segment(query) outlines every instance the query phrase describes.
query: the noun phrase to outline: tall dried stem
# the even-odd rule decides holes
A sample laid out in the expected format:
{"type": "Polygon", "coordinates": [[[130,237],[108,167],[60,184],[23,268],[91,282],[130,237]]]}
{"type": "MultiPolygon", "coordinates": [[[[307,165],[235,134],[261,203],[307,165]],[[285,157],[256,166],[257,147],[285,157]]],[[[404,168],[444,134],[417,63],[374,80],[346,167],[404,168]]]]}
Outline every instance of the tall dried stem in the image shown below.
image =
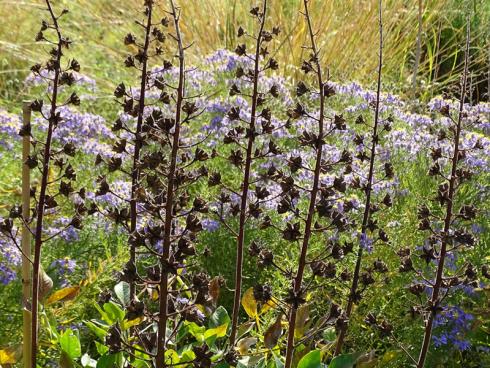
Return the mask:
{"type": "MultiPolygon", "coordinates": [[[[379,141],[378,132],[379,122],[381,86],[383,59],[383,33],[382,10],[382,0],[379,0],[379,52],[378,69],[377,88],[376,101],[374,113],[374,122],[371,137],[371,145],[369,166],[369,170],[365,192],[365,198],[363,218],[361,229],[361,241],[367,237],[367,227],[370,219],[371,201],[374,172],[374,167],[376,159],[376,151],[379,141]]],[[[364,248],[360,242],[358,250],[355,268],[345,313],[346,318],[349,319],[352,313],[353,306],[357,296],[361,267],[364,248]]],[[[340,328],[339,334],[336,345],[335,355],[340,355],[349,324],[343,324],[340,328]]]]}

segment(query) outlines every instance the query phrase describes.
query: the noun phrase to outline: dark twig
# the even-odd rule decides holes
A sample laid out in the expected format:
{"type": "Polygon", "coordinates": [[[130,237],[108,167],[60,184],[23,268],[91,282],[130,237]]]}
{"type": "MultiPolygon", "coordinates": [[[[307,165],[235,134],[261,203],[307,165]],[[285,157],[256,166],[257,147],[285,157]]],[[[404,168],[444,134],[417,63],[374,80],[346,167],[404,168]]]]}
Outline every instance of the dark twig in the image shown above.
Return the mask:
{"type": "Polygon", "coordinates": [[[467,22],[466,41],[464,67],[462,78],[458,118],[455,129],[451,174],[449,181],[448,197],[446,203],[446,212],[444,222],[444,227],[441,236],[441,246],[435,281],[428,307],[430,309],[428,317],[425,323],[425,327],[424,336],[418,359],[417,368],[423,368],[425,363],[430,344],[432,334],[433,324],[438,308],[441,302],[439,295],[442,287],[444,268],[447,253],[448,241],[450,234],[451,223],[453,216],[453,208],[458,178],[457,172],[460,150],[460,138],[462,129],[463,111],[466,94],[468,71],[470,36],[470,23],[468,18],[467,22]]]}
{"type": "MultiPolygon", "coordinates": [[[[372,131],[369,170],[365,192],[365,205],[361,230],[361,237],[367,237],[367,227],[370,219],[371,201],[374,173],[374,166],[376,159],[376,148],[378,144],[378,131],[379,123],[380,101],[382,73],[383,59],[383,34],[382,11],[382,0],[379,0],[379,55],[378,68],[377,89],[375,110],[374,123],[372,131]]],[[[355,268],[350,291],[348,298],[345,314],[347,320],[350,318],[358,290],[362,259],[364,249],[362,244],[359,244],[355,268]]],[[[335,351],[335,355],[340,355],[349,324],[343,324],[340,329],[335,351]]]]}

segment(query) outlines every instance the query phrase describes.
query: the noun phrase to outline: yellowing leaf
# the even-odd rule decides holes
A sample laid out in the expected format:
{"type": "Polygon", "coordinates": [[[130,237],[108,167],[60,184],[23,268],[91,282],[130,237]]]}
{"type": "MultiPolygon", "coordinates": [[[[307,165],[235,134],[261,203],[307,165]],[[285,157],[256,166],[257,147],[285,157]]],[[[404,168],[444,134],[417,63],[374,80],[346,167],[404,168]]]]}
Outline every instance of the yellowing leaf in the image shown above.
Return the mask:
{"type": "Polygon", "coordinates": [[[74,298],[78,295],[80,288],[79,286],[72,286],[74,287],[69,287],[58,290],[55,292],[47,299],[46,304],[50,304],[61,301],[65,301],[70,300],[74,298]]]}
{"type": "Polygon", "coordinates": [[[378,360],[375,355],[375,351],[374,350],[359,357],[356,362],[356,368],[373,368],[377,366],[378,362],[378,360]]]}
{"type": "Polygon", "coordinates": [[[165,361],[166,365],[170,365],[170,366],[179,364],[180,359],[178,354],[175,350],[171,349],[169,349],[165,351],[165,361]]]}
{"type": "Polygon", "coordinates": [[[123,320],[122,324],[121,325],[122,330],[125,331],[130,328],[138,325],[143,321],[143,317],[139,317],[131,320],[123,320]]]}
{"type": "Polygon", "coordinates": [[[276,300],[273,296],[271,299],[261,306],[260,315],[264,314],[265,313],[271,309],[274,309],[277,304],[277,298],[276,300]]]}
{"type": "Polygon", "coordinates": [[[256,318],[257,316],[257,303],[254,297],[253,292],[253,288],[249,288],[244,294],[242,298],[242,305],[245,311],[250,318],[256,318]]]}
{"type": "Polygon", "coordinates": [[[224,337],[226,335],[228,324],[228,322],[217,327],[210,329],[206,330],[204,334],[204,338],[207,339],[212,336],[216,336],[216,338],[224,337]]]}
{"type": "Polygon", "coordinates": [[[295,327],[295,338],[297,339],[301,338],[304,334],[307,320],[309,315],[309,308],[308,304],[303,304],[298,308],[297,313],[295,327]]]}
{"type": "Polygon", "coordinates": [[[210,281],[209,286],[209,294],[211,298],[213,305],[216,305],[220,294],[220,277],[216,276],[210,281]]]}
{"type": "Polygon", "coordinates": [[[384,364],[388,363],[393,360],[399,355],[399,351],[395,351],[391,350],[393,351],[388,351],[383,355],[382,362],[384,364]]]}
{"type": "Polygon", "coordinates": [[[248,349],[257,342],[257,338],[253,337],[248,337],[241,339],[237,344],[237,348],[238,352],[242,355],[246,355],[248,353],[248,349]]]}
{"type": "Polygon", "coordinates": [[[14,364],[16,363],[15,352],[14,350],[10,349],[4,349],[0,350],[0,364],[14,364]]]}
{"type": "Polygon", "coordinates": [[[43,269],[44,268],[40,268],[39,277],[39,299],[42,300],[47,296],[53,287],[53,282],[51,278],[50,278],[43,269]]]}
{"type": "Polygon", "coordinates": [[[282,314],[280,314],[277,318],[275,322],[268,328],[264,335],[264,344],[267,348],[272,349],[277,343],[282,333],[282,327],[281,322],[282,318],[282,314]]]}

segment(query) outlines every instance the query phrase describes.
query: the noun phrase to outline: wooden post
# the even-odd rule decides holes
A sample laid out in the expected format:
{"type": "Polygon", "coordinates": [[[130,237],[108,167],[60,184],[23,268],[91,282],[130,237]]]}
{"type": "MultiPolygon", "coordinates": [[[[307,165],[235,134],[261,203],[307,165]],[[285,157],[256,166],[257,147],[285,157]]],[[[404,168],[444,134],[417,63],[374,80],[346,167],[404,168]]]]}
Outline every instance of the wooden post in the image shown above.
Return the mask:
{"type": "MultiPolygon", "coordinates": [[[[31,274],[31,260],[26,257],[31,257],[31,234],[25,223],[29,221],[30,215],[30,170],[26,163],[30,152],[30,143],[31,145],[30,135],[25,135],[22,137],[23,143],[22,160],[22,215],[25,222],[22,231],[21,245],[23,250],[22,265],[22,295],[23,317],[23,364],[24,368],[29,368],[31,363],[32,348],[31,343],[32,316],[31,309],[31,291],[32,287],[31,274]]],[[[31,115],[31,111],[30,102],[23,102],[23,123],[24,127],[30,125],[31,115]]]]}

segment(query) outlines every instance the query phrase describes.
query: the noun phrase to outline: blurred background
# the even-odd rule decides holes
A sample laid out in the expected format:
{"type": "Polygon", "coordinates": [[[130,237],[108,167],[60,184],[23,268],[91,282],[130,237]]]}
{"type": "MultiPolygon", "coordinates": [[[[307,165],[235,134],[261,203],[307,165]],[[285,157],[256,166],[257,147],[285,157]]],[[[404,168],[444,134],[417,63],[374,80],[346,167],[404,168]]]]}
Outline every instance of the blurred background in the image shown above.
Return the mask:
{"type": "MultiPolygon", "coordinates": [[[[475,102],[486,101],[490,80],[490,0],[385,0],[383,6],[385,36],[384,83],[400,94],[418,98],[425,101],[442,92],[449,92],[457,86],[461,68],[466,16],[470,19],[472,31],[472,63],[470,81],[473,88],[472,97],[475,102]]],[[[125,78],[122,63],[125,52],[122,41],[123,36],[136,26],[134,22],[142,8],[143,0],[56,0],[56,6],[66,5],[71,11],[62,26],[75,42],[73,51],[83,67],[83,72],[96,80],[103,93],[112,91],[115,82],[125,78]]],[[[318,29],[324,64],[330,69],[331,79],[339,81],[357,81],[368,86],[374,84],[378,49],[377,0],[311,0],[311,12],[318,29]]],[[[0,0],[0,98],[11,103],[24,99],[23,80],[29,72],[29,67],[40,58],[34,39],[44,15],[44,1],[0,0]]],[[[191,52],[196,60],[220,48],[234,49],[236,45],[236,31],[239,24],[246,26],[250,23],[249,9],[256,2],[248,0],[180,0],[186,39],[195,43],[191,52]]],[[[306,31],[301,13],[302,0],[271,0],[270,22],[280,25],[282,30],[280,47],[277,56],[286,75],[295,78],[302,57],[306,31]]],[[[162,14],[166,2],[159,0],[162,14]]]]}

